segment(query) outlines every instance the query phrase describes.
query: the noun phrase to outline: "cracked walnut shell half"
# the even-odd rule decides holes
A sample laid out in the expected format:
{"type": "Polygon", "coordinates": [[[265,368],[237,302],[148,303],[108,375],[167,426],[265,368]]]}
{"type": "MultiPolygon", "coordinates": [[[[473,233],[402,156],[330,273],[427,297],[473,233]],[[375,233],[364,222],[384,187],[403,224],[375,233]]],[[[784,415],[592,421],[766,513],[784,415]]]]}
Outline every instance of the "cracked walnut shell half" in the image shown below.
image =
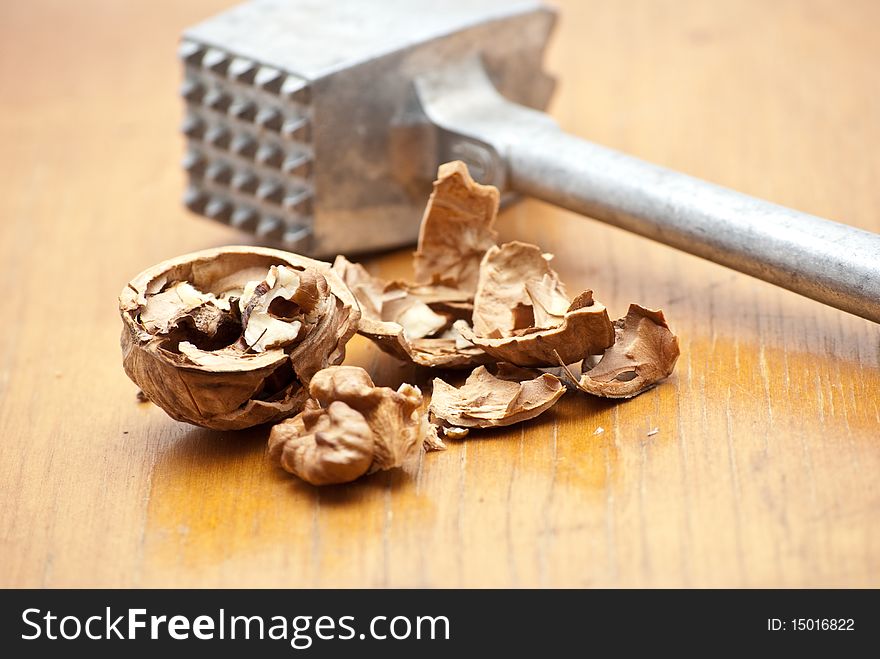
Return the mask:
{"type": "Polygon", "coordinates": [[[345,345],[355,332],[360,312],[352,293],[328,264],[283,251],[256,247],[224,247],[193,253],[159,263],[136,276],[121,293],[119,303],[124,326],[121,339],[124,370],[149,399],[177,420],[217,430],[241,429],[286,418],[300,411],[308,398],[308,384],[315,372],[344,360],[345,345]]]}

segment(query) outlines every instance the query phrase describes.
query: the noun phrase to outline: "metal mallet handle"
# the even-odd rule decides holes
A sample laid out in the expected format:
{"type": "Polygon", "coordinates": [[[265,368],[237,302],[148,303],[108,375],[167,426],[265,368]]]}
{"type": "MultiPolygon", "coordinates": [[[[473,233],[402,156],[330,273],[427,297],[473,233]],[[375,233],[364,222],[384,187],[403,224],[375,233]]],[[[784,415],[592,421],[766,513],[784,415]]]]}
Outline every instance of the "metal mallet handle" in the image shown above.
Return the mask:
{"type": "Polygon", "coordinates": [[[538,141],[519,142],[508,154],[510,186],[520,192],[597,219],[764,280],[845,311],[880,323],[880,235],[767,202],[616,152],[557,131],[549,132],[538,141]]]}
{"type": "Polygon", "coordinates": [[[426,114],[443,129],[450,152],[465,151],[455,140],[468,140],[499,161],[487,167],[505,187],[602,221],[718,263],[875,322],[880,322],[880,235],[759,200],[582,140],[562,132],[545,114],[511,103],[497,94],[478,63],[470,61],[450,75],[438,75],[417,83],[426,114]]]}

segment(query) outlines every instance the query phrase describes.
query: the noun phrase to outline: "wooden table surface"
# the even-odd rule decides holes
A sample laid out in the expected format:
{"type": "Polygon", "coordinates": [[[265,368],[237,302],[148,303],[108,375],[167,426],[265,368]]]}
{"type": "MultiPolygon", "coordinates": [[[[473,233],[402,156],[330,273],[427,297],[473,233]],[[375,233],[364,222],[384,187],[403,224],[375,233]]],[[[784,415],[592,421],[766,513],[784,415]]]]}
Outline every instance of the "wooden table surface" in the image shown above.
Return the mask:
{"type": "MultiPolygon", "coordinates": [[[[877,326],[687,255],[530,200],[500,216],[502,238],[534,241],[557,254],[556,266],[573,291],[591,286],[617,317],[631,301],[664,308],[681,341],[682,357],[671,381],[631,401],[615,404],[572,393],[536,422],[475,436],[389,472],[343,487],[317,489],[300,483],[266,462],[266,428],[238,433],[212,432],[177,423],[151,404],[140,404],[121,367],[116,296],[127,280],[147,265],[199,248],[248,241],[232,230],[190,215],[181,205],[177,37],[184,27],[232,3],[227,0],[145,2],[37,0],[0,4],[0,281],[4,282],[0,339],[0,586],[880,586],[880,337],[877,326]]],[[[880,38],[880,3],[833,0],[782,0],[558,2],[563,14],[547,62],[561,82],[551,111],[564,127],[578,135],[755,195],[875,231],[880,230],[880,38]]],[[[356,338],[347,361],[368,367],[382,383],[425,379],[356,338]]],[[[411,264],[406,250],[368,260],[371,270],[387,276],[406,275],[411,264]]]]}

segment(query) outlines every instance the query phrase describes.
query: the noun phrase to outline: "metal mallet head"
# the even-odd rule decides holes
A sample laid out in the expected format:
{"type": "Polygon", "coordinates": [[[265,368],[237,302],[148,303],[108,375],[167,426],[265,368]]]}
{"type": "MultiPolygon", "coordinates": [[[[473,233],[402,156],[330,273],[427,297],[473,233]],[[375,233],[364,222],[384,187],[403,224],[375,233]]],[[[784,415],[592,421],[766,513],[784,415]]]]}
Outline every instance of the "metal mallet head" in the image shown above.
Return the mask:
{"type": "Polygon", "coordinates": [[[291,250],[320,256],[384,249],[414,242],[430,183],[440,162],[463,159],[477,180],[497,186],[508,200],[515,193],[530,195],[738,270],[880,323],[880,235],[761,201],[564,134],[542,110],[550,98],[554,81],[541,70],[542,55],[554,22],[554,13],[537,0],[252,0],[186,31],[180,50],[185,69],[187,155],[184,163],[191,179],[185,202],[195,211],[254,233],[291,250]]]}
{"type": "Polygon", "coordinates": [[[194,211],[251,232],[294,251],[325,255],[383,249],[415,242],[422,211],[439,162],[453,158],[467,161],[476,179],[492,179],[486,160],[474,146],[443,144],[421,110],[414,83],[416,77],[469,57],[480,57],[498,90],[512,101],[543,110],[550,97],[554,81],[541,71],[542,54],[554,22],[554,13],[536,1],[485,0],[368,2],[363,0],[256,0],[237,6],[186,31],[179,51],[186,71],[182,91],[188,107],[183,127],[188,149],[184,164],[190,176],[185,204],[194,211]]]}

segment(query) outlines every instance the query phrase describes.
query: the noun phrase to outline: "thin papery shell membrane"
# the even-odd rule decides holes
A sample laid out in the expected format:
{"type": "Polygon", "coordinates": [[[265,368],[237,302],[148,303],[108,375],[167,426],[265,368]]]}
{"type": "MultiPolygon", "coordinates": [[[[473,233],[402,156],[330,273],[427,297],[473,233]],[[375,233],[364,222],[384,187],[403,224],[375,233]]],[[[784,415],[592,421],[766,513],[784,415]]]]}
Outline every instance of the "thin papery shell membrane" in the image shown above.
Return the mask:
{"type": "Polygon", "coordinates": [[[308,397],[307,385],[316,371],[344,360],[346,343],[355,332],[360,309],[351,293],[329,264],[282,251],[255,247],[225,247],[189,254],[157,264],[135,277],[121,293],[119,303],[124,327],[121,339],[124,370],[148,398],[175,419],[214,429],[240,429],[285,418],[301,410],[308,397]]]}

